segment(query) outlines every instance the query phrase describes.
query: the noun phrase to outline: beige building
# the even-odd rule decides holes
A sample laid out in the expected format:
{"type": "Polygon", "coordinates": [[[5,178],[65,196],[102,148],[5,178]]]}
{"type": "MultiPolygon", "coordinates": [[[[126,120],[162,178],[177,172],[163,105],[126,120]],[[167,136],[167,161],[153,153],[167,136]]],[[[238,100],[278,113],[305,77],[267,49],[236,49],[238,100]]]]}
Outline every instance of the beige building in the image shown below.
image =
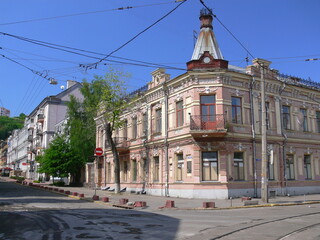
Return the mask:
{"type": "MultiPolygon", "coordinates": [[[[268,177],[269,193],[278,195],[320,193],[320,174],[319,170],[320,144],[320,84],[298,78],[287,77],[269,68],[271,62],[261,59],[255,59],[252,65],[245,69],[229,65],[228,61],[224,60],[212,30],[212,16],[203,10],[201,14],[201,30],[191,60],[187,64],[187,72],[172,79],[162,68],[152,72],[152,79],[134,100],[134,107],[123,113],[124,127],[115,131],[114,136],[120,156],[121,172],[121,188],[125,187],[130,191],[145,191],[149,194],[193,198],[218,198],[223,199],[242,196],[260,196],[261,170],[261,84],[260,73],[262,65],[265,73],[265,93],[267,133],[268,177]]],[[[91,179],[99,186],[114,186],[114,167],[112,154],[105,138],[103,126],[97,120],[97,147],[103,148],[104,154],[97,158],[91,172],[87,170],[87,182],[91,179]]]]}

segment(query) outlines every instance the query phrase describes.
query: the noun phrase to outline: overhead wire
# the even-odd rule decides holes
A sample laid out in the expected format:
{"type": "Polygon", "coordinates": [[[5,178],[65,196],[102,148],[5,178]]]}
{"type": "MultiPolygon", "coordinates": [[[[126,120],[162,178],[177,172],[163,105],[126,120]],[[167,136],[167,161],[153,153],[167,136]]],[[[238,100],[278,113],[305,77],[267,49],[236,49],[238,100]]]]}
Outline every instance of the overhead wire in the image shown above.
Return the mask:
{"type": "Polygon", "coordinates": [[[127,45],[133,41],[141,35],[161,21],[167,17],[177,9],[188,0],[184,0],[174,8],[162,17],[153,23],[130,39],[120,46],[114,50],[112,51],[103,58],[98,61],[98,62],[87,65],[83,65],[83,67],[87,69],[90,68],[94,68],[100,63],[105,60],[112,55],[120,50],[127,45]]]}
{"type": "Polygon", "coordinates": [[[56,19],[61,18],[72,17],[76,16],[93,14],[106,12],[113,11],[126,10],[144,7],[147,7],[161,5],[174,3],[177,1],[171,1],[169,2],[159,3],[149,4],[137,6],[133,6],[121,7],[110,9],[93,11],[89,12],[85,12],[81,13],[70,14],[58,16],[49,17],[34,19],[24,20],[12,22],[4,23],[0,23],[0,26],[10,25],[17,24],[33,22],[48,20],[56,19]]]}
{"type": "MultiPolygon", "coordinates": [[[[18,39],[24,41],[34,44],[66,52],[73,54],[82,56],[87,57],[92,59],[101,60],[101,58],[86,54],[80,53],[78,52],[82,52],[89,53],[97,55],[105,56],[105,54],[95,52],[67,46],[51,43],[46,42],[38,40],[28,38],[11,34],[2,32],[0,32],[0,34],[18,39]]],[[[117,61],[108,59],[108,60],[105,59],[104,61],[114,62],[119,63],[131,65],[133,65],[145,67],[161,67],[174,70],[186,70],[184,69],[170,66],[163,64],[154,63],[143,61],[127,58],[122,57],[110,56],[110,58],[114,58],[135,62],[141,63],[141,65],[139,65],[135,63],[117,61]],[[151,66],[146,66],[149,65],[151,66]]],[[[88,64],[79,64],[80,67],[83,67],[85,65],[90,65],[88,64]]]]}

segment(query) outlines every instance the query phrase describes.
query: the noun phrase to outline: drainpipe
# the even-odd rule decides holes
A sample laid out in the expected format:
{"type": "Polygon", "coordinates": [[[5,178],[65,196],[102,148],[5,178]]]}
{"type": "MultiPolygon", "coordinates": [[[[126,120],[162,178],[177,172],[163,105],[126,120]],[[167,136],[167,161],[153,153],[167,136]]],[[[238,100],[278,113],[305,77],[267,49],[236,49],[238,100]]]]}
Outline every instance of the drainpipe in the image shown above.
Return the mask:
{"type": "MultiPolygon", "coordinates": [[[[286,167],[286,151],[287,139],[287,135],[285,133],[283,125],[283,123],[281,120],[281,133],[284,139],[283,142],[282,150],[283,160],[283,175],[284,189],[285,191],[284,193],[286,196],[287,192],[287,184],[286,167]]],[[[284,90],[287,84],[283,83],[283,87],[280,89],[279,93],[280,99],[279,97],[280,107],[280,111],[281,119],[283,119],[283,114],[281,106],[282,106],[282,102],[281,95],[284,90]]]]}
{"type": "Polygon", "coordinates": [[[257,178],[256,159],[256,139],[255,128],[255,124],[254,126],[255,121],[253,107],[253,87],[255,80],[254,76],[252,76],[252,79],[249,90],[250,92],[250,102],[251,120],[252,138],[253,155],[252,159],[253,163],[254,181],[254,198],[257,198],[257,178]]]}
{"type": "Polygon", "coordinates": [[[165,170],[166,171],[165,174],[165,196],[168,197],[169,197],[169,155],[168,150],[169,152],[168,135],[168,97],[169,93],[166,84],[164,84],[163,87],[165,98],[165,137],[164,141],[165,147],[165,165],[166,163],[165,170]]]}

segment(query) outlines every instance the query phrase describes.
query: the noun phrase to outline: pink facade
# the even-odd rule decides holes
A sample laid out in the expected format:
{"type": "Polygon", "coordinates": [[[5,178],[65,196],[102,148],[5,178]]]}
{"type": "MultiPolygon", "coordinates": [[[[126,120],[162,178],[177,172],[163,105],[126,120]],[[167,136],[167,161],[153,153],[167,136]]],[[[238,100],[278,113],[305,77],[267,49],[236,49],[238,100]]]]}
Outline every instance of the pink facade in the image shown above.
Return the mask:
{"type": "MultiPolygon", "coordinates": [[[[210,51],[201,51],[203,43],[197,43],[194,54],[200,57],[187,63],[188,71],[172,79],[166,74],[164,69],[158,69],[152,73],[152,79],[146,90],[140,92],[138,98],[134,98],[134,107],[123,113],[123,118],[126,122],[124,127],[115,131],[114,136],[120,156],[121,170],[121,187],[134,192],[145,191],[149,194],[193,198],[224,198],[246,196],[260,196],[261,168],[261,96],[260,63],[270,63],[261,59],[254,60],[254,64],[244,69],[228,66],[228,62],[222,59],[215,59],[210,51]]],[[[320,193],[320,175],[319,168],[320,112],[319,105],[314,99],[320,99],[320,85],[300,79],[281,76],[266,64],[265,85],[266,102],[268,173],[269,192],[280,195],[289,194],[297,194],[320,193]]],[[[104,148],[104,155],[96,158],[94,182],[100,186],[114,186],[113,173],[114,168],[112,154],[109,147],[105,142],[103,126],[97,121],[97,147],[104,148]]]]}

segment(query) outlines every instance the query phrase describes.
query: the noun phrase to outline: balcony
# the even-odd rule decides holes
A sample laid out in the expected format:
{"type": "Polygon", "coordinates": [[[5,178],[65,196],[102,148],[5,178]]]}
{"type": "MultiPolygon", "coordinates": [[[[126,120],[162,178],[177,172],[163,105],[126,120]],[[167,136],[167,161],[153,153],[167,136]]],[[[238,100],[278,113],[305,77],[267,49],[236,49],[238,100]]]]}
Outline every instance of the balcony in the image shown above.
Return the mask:
{"type": "MultiPolygon", "coordinates": [[[[115,144],[118,151],[119,152],[125,152],[129,150],[129,146],[130,142],[126,139],[128,138],[120,137],[116,137],[114,138],[113,139],[113,140],[115,144]]],[[[107,141],[106,146],[107,149],[111,147],[110,143],[108,142],[107,141]]]]}
{"type": "Polygon", "coordinates": [[[224,114],[217,114],[215,115],[196,115],[190,116],[190,131],[191,135],[195,138],[219,137],[223,137],[227,134],[226,123],[224,114]]]}
{"type": "Polygon", "coordinates": [[[33,123],[29,123],[27,126],[27,129],[30,130],[34,129],[34,124],[33,123]]]}
{"type": "Polygon", "coordinates": [[[44,114],[38,114],[37,116],[38,122],[43,122],[44,120],[44,114]]]}
{"type": "Polygon", "coordinates": [[[36,132],[37,135],[43,135],[43,131],[41,129],[37,129],[36,132]]]}
{"type": "Polygon", "coordinates": [[[34,141],[33,140],[33,135],[28,135],[27,140],[30,142],[34,141]]]}

